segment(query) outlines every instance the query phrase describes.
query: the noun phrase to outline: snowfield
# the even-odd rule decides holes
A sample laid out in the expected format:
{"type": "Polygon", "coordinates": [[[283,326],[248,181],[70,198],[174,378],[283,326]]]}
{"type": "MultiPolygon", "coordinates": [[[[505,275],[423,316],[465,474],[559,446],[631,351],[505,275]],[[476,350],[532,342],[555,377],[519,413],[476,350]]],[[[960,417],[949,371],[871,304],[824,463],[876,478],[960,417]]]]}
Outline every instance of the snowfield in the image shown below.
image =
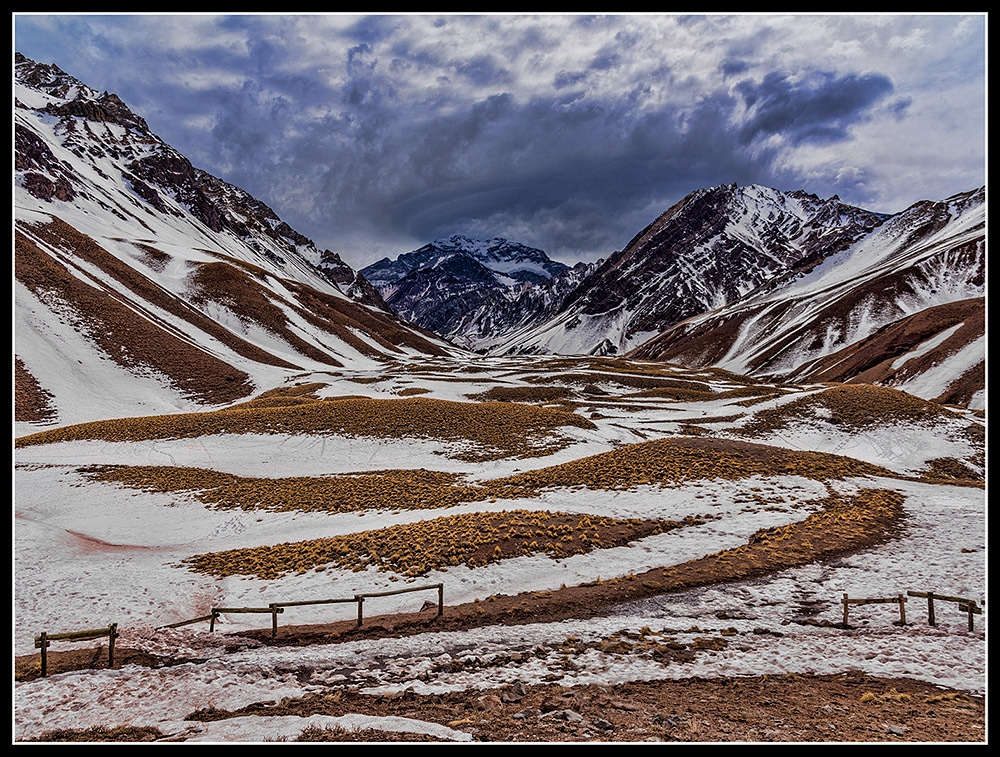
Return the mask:
{"type": "MultiPolygon", "coordinates": [[[[143,492],[88,480],[79,470],[92,465],[191,466],[255,477],[317,476],[388,469],[421,469],[461,473],[480,481],[565,462],[676,431],[679,424],[701,420],[708,426],[734,409],[723,402],[617,404],[609,399],[594,415],[596,429],[571,429],[568,446],[546,457],[464,462],[437,440],[247,434],[123,443],[80,441],[20,447],[15,450],[14,563],[14,655],[32,654],[35,635],[119,625],[119,646],[200,658],[205,662],[154,669],[136,666],[55,674],[14,685],[14,740],[30,739],[51,728],[84,729],[99,725],[149,725],[188,741],[253,742],[292,739],[309,724],[425,733],[453,741],[471,741],[471,734],[432,723],[362,717],[244,717],[204,724],[184,719],[200,707],[227,709],[350,685],[369,692],[445,692],[551,680],[564,639],[598,640],[625,630],[654,629],[687,641],[724,632],[740,640],[682,663],[614,656],[592,649],[576,658],[574,671],[560,670],[562,685],[703,677],[857,671],[888,677],[910,677],[981,696],[987,691],[986,614],[975,617],[974,631],[954,604],[937,603],[937,627],[928,625],[923,599],[909,600],[906,626],[897,626],[897,605],[852,605],[849,629],[830,626],[842,620],[841,597],[893,597],[913,591],[986,599],[986,490],[887,477],[822,482],[795,475],[689,482],[667,489],[651,485],[611,491],[554,488],[534,498],[465,504],[440,510],[378,510],[334,514],[211,509],[184,494],[143,492]],[[756,531],[801,520],[829,487],[844,495],[863,487],[891,488],[905,496],[904,535],[879,547],[757,579],[700,588],[620,606],[610,617],[292,648],[269,647],[231,632],[269,626],[270,615],[222,614],[213,633],[205,622],[167,629],[162,626],[204,616],[214,607],[266,606],[272,602],[304,601],[444,583],[445,606],[505,593],[546,590],[673,565],[744,544],[756,531]],[[555,560],[542,553],[478,567],[459,566],[410,579],[375,570],[349,571],[332,567],[267,581],[249,577],[216,578],[190,571],[180,561],[199,553],[312,539],[469,512],[514,509],[554,510],[626,518],[680,518],[710,512],[712,520],[617,547],[555,560]],[[493,656],[550,647],[550,656],[530,655],[522,663],[449,671],[442,660],[493,656]],[[815,623],[799,623],[804,607],[815,623]]],[[[787,429],[760,443],[852,456],[907,476],[935,458],[974,456],[953,433],[902,424],[851,435],[830,425],[787,429]]],[[[412,374],[411,381],[443,398],[457,399],[490,383],[515,383],[496,360],[490,377],[478,375],[474,383],[446,382],[440,376],[412,374]]],[[[286,608],[280,624],[322,623],[353,618],[354,603],[286,608]]],[[[435,594],[417,591],[368,601],[365,614],[414,612],[435,594]]],[[[351,384],[373,397],[390,384],[351,384]]],[[[53,652],[74,647],[74,642],[53,642],[53,652]]],[[[344,388],[331,379],[331,395],[344,388]]]]}

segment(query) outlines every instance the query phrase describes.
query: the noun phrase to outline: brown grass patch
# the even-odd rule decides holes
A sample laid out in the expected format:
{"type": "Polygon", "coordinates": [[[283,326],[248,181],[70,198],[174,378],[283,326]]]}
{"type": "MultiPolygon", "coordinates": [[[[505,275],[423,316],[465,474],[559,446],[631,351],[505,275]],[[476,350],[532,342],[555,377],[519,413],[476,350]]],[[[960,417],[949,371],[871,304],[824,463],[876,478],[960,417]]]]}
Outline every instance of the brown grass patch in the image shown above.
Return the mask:
{"type": "Polygon", "coordinates": [[[252,478],[198,468],[159,466],[93,466],[79,471],[94,481],[117,484],[149,492],[185,492],[205,505],[218,509],[319,512],[338,513],[371,510],[415,510],[448,507],[463,503],[481,501],[496,496],[503,487],[462,485],[462,476],[458,474],[420,470],[385,470],[324,477],[252,478]]]}
{"type": "Polygon", "coordinates": [[[847,457],[824,453],[789,450],[784,448],[737,441],[685,437],[655,440],[621,447],[608,452],[533,471],[528,471],[509,478],[493,480],[493,484],[508,484],[534,489],[583,485],[599,489],[618,489],[651,484],[677,484],[693,480],[716,479],[732,480],[756,476],[795,475],[817,480],[839,479],[851,476],[880,476],[897,477],[891,471],[847,457]]]}
{"type": "Polygon", "coordinates": [[[56,410],[52,403],[53,395],[43,387],[27,369],[21,359],[15,356],[14,367],[14,421],[38,423],[54,420],[57,416],[56,410]]]}
{"type": "Polygon", "coordinates": [[[468,395],[469,399],[483,401],[541,403],[556,402],[570,397],[574,394],[569,388],[558,386],[497,386],[483,392],[468,395]]]}
{"type": "Polygon", "coordinates": [[[222,578],[234,575],[252,575],[266,581],[331,565],[357,572],[371,567],[405,576],[416,576],[458,565],[478,567],[510,558],[544,553],[555,559],[616,546],[701,521],[690,519],[684,521],[621,519],[564,513],[518,510],[497,512],[462,514],[346,535],[279,545],[231,550],[194,556],[184,561],[191,570],[222,578]]]}
{"type": "Polygon", "coordinates": [[[61,743],[78,742],[153,742],[163,738],[164,734],[155,727],[121,726],[111,728],[102,726],[97,726],[86,729],[56,729],[43,732],[38,737],[24,740],[27,742],[57,742],[61,743]]]}
{"type": "Polygon", "coordinates": [[[383,438],[418,438],[465,444],[465,448],[450,454],[453,458],[476,461],[515,457],[541,456],[565,447],[569,440],[558,436],[558,430],[567,426],[589,429],[596,428],[591,421],[566,410],[503,402],[469,403],[423,398],[377,399],[355,397],[302,402],[290,405],[282,401],[276,406],[240,406],[206,413],[152,416],[99,421],[53,429],[18,438],[15,442],[16,447],[76,440],[98,440],[131,442],[155,439],[187,438],[217,434],[301,434],[383,438]]]}
{"type": "Polygon", "coordinates": [[[826,422],[850,432],[858,432],[897,422],[916,423],[927,423],[946,419],[959,418],[958,414],[939,405],[891,388],[868,385],[840,385],[796,399],[778,407],[758,413],[737,432],[743,435],[766,434],[797,422],[826,422]]]}

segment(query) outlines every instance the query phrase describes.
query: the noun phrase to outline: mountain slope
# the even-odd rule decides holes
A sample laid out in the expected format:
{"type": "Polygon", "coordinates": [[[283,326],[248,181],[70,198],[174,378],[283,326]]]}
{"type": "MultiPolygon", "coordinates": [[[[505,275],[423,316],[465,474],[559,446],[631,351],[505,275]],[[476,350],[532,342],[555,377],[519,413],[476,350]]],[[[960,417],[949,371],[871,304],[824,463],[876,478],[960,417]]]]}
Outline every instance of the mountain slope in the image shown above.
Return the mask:
{"type": "Polygon", "coordinates": [[[737,300],[791,272],[808,269],[824,257],[854,242],[882,223],[885,216],[843,204],[836,197],[824,200],[804,192],[786,193],[760,186],[739,187],[733,184],[696,191],[669,209],[590,274],[566,300],[560,312],[549,321],[512,336],[494,350],[503,353],[619,354],[628,351],[679,321],[737,300]]]}
{"type": "Polygon", "coordinates": [[[451,348],[435,336],[398,321],[368,282],[330,250],[320,250],[251,195],[199,169],[149,131],[147,124],[113,94],[97,92],[56,68],[15,55],[15,379],[15,420],[31,423],[63,423],[225,404],[279,384],[294,373],[368,365],[411,354],[447,355],[451,348]]]}
{"type": "Polygon", "coordinates": [[[776,377],[791,381],[858,381],[895,386],[927,399],[983,407],[985,387],[985,188],[935,202],[921,202],[894,216],[863,238],[806,273],[775,288],[678,323],[634,350],[632,356],[642,359],[665,360],[689,366],[709,364],[746,375],[776,377]]]}

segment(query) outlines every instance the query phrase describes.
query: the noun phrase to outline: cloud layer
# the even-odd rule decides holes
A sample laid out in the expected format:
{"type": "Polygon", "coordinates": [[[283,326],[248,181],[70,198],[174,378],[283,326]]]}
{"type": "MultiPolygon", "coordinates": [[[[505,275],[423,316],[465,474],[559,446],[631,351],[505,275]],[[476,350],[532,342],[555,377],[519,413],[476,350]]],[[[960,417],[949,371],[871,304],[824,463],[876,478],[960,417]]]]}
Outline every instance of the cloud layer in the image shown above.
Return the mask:
{"type": "Polygon", "coordinates": [[[116,92],[160,135],[200,167],[253,193],[298,230],[360,267],[384,255],[392,257],[444,235],[502,236],[536,246],[567,262],[600,257],[620,248],[660,213],[694,189],[731,182],[805,190],[888,213],[922,199],[938,199],[985,184],[985,15],[371,15],[15,15],[15,49],[40,62],[54,63],[96,89],[116,92]]]}

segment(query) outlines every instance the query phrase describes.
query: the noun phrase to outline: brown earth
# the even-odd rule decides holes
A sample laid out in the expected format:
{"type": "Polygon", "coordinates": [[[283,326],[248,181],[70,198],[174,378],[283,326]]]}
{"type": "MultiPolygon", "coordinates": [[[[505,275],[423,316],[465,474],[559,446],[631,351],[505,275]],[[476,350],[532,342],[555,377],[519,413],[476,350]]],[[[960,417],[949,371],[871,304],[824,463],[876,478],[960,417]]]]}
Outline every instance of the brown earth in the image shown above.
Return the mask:
{"type": "MultiPolygon", "coordinates": [[[[217,720],[245,714],[291,715],[362,713],[375,716],[401,716],[443,724],[468,733],[481,742],[985,742],[985,699],[909,679],[882,679],[851,671],[837,675],[793,675],[641,682],[566,687],[557,683],[424,695],[408,691],[392,696],[371,696],[347,689],[273,703],[260,703],[235,711],[203,710],[190,714],[190,720],[217,720]]],[[[747,545],[687,563],[610,581],[510,596],[493,596],[484,601],[444,607],[440,616],[436,605],[417,613],[369,617],[359,626],[353,621],[319,625],[265,628],[240,634],[270,645],[304,645],[415,634],[427,631],[459,631],[486,625],[509,625],[599,616],[614,605],[652,595],[762,575],[790,565],[835,557],[891,538],[901,523],[900,501],[892,492],[871,492],[853,502],[838,501],[800,523],[756,534],[747,545]],[[865,528],[831,529],[831,522],[861,519],[865,528]]],[[[171,738],[148,729],[115,728],[43,734],[42,741],[151,741],[171,738]]],[[[304,732],[300,740],[340,742],[435,741],[431,736],[370,730],[355,732],[312,728],[304,732]]],[[[107,650],[49,651],[49,673],[107,666],[107,650]]],[[[187,662],[116,648],[115,667],[131,664],[162,666],[187,662]]],[[[15,659],[15,679],[30,680],[39,676],[38,654],[15,659]]],[[[681,646],[663,653],[682,659],[693,652],[681,646]]]]}

